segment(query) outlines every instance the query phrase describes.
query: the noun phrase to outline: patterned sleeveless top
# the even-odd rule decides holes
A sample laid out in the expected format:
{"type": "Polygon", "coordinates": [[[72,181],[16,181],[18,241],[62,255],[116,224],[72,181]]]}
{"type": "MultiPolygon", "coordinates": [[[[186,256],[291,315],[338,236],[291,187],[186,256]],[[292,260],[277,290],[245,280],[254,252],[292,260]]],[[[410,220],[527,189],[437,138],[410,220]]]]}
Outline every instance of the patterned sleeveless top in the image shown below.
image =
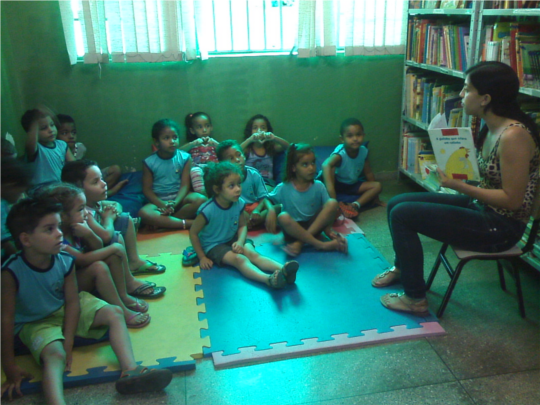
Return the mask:
{"type": "MultiPolygon", "coordinates": [[[[489,206],[494,210],[501,215],[526,223],[529,221],[532,209],[536,189],[539,177],[540,155],[540,149],[536,146],[534,155],[529,164],[529,178],[523,202],[521,208],[515,211],[489,206]]],[[[526,129],[530,134],[530,130],[521,123],[513,123],[504,129],[495,144],[487,159],[483,158],[481,148],[478,152],[478,162],[481,178],[480,187],[486,189],[502,189],[502,182],[500,166],[500,159],[497,153],[500,140],[503,133],[510,127],[516,126],[526,129]]]]}

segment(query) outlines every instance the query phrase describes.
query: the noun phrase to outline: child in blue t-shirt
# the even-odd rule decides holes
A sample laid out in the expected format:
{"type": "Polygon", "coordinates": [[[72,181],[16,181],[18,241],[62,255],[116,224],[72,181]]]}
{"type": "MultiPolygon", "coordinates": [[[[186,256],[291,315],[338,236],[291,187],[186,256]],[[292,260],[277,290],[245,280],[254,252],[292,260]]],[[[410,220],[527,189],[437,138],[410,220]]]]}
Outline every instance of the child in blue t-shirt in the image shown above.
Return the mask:
{"type": "Polygon", "coordinates": [[[66,142],[57,139],[57,120],[54,114],[49,110],[45,108],[40,108],[26,111],[21,118],[21,123],[27,134],[27,138],[25,148],[27,161],[31,163],[35,166],[34,174],[31,183],[34,190],[43,185],[61,181],[62,169],[66,161],[73,161],[74,158],[66,142]]]}
{"type": "Polygon", "coordinates": [[[235,140],[226,140],[219,144],[216,151],[219,161],[228,161],[238,166],[241,170],[243,174],[243,179],[241,196],[246,204],[245,211],[247,215],[247,225],[249,229],[265,224],[267,230],[272,233],[276,232],[276,217],[274,208],[268,198],[268,192],[263,177],[255,168],[245,165],[245,156],[240,145],[235,140]]]}
{"type": "Polygon", "coordinates": [[[60,213],[63,207],[56,203],[25,199],[14,205],[8,216],[7,223],[17,245],[23,251],[10,257],[2,267],[1,278],[2,297],[1,324],[2,367],[6,376],[6,381],[2,386],[2,394],[7,391],[10,400],[14,393],[22,396],[20,386],[23,379],[33,377],[15,361],[15,337],[18,336],[31,352],[36,362],[43,365],[43,389],[47,403],[65,403],[63,392],[63,372],[71,370],[73,345],[75,336],[100,339],[109,328],[111,346],[118,358],[122,372],[120,379],[115,383],[119,393],[132,393],[164,389],[169,384],[173,374],[168,370],[151,370],[137,365],[121,309],[105,302],[85,292],[78,293],[72,256],[62,251],[62,238],[60,213]]]}
{"type": "Polygon", "coordinates": [[[188,153],[178,149],[179,135],[180,130],[177,123],[168,119],[162,119],[154,124],[152,130],[152,137],[157,151],[143,161],[143,192],[149,203],[142,207],[139,214],[143,223],[162,228],[189,229],[200,205],[208,199],[204,196],[190,191],[191,186],[190,175],[192,162],[191,157],[188,153]]]}
{"type": "Polygon", "coordinates": [[[222,162],[216,165],[211,163],[207,168],[204,180],[207,194],[212,198],[201,206],[190,230],[190,236],[191,242],[199,258],[201,269],[210,269],[214,263],[218,265],[230,265],[239,270],[245,277],[277,289],[282,288],[288,283],[294,283],[299,265],[294,260],[283,265],[256,252],[252,243],[246,240],[247,230],[245,217],[243,213],[245,203],[241,196],[243,174],[239,167],[229,162],[222,162]]]}
{"type": "Polygon", "coordinates": [[[337,193],[341,193],[360,196],[357,200],[352,203],[339,202],[339,206],[345,218],[355,218],[359,213],[361,206],[372,201],[377,205],[386,206],[378,197],[382,190],[381,182],[376,182],[367,157],[368,149],[362,145],[365,135],[363,126],[358,119],[350,118],[342,122],[340,132],[340,138],[342,142],[322,164],[324,181],[330,196],[335,199],[337,193]]]}
{"type": "Polygon", "coordinates": [[[301,253],[304,242],[320,250],[330,251],[335,250],[347,253],[348,246],[345,238],[332,230],[332,225],[337,215],[338,205],[336,200],[329,197],[327,190],[321,182],[315,179],[316,173],[315,153],[312,147],[307,144],[291,144],[286,154],[286,168],[283,181],[270,194],[270,198],[274,204],[281,204],[282,208],[277,220],[284,233],[286,244],[283,249],[290,255],[294,257],[301,253]],[[323,231],[330,240],[324,241],[317,238],[323,231]]]}

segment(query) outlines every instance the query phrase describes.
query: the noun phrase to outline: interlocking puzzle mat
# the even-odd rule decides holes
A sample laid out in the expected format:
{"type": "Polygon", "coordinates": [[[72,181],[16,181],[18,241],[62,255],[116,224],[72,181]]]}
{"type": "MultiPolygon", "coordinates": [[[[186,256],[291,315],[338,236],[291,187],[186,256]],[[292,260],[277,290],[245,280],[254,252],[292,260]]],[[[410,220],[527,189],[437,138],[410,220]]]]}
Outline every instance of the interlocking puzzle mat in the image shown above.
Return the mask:
{"type": "MultiPolygon", "coordinates": [[[[151,323],[147,327],[140,329],[129,329],[136,360],[145,366],[159,368],[168,368],[174,371],[186,370],[195,368],[194,358],[199,358],[203,356],[202,347],[210,345],[209,338],[200,338],[200,328],[207,328],[207,322],[199,320],[198,312],[204,311],[204,306],[197,305],[197,299],[203,299],[202,291],[195,291],[195,286],[201,282],[193,276],[194,268],[183,268],[181,264],[181,255],[163,253],[150,259],[166,266],[166,272],[159,275],[140,276],[167,288],[165,295],[159,299],[147,300],[150,304],[151,323]]],[[[72,372],[64,377],[66,387],[113,381],[119,378],[120,372],[117,360],[108,342],[74,348],[72,372]]],[[[30,355],[18,356],[16,361],[35,376],[31,382],[25,381],[22,392],[28,393],[40,390],[41,370],[30,355]]],[[[174,236],[176,250],[182,250],[190,244],[187,232],[177,232],[174,236]]],[[[153,248],[153,252],[163,252],[158,242],[153,248]]],[[[1,381],[5,380],[4,373],[1,381]]],[[[139,244],[145,246],[144,242],[139,244]]]]}
{"type": "MultiPolygon", "coordinates": [[[[283,234],[281,231],[276,234],[272,234],[267,232],[263,229],[259,229],[257,230],[248,232],[248,238],[254,241],[255,246],[259,246],[266,243],[270,244],[279,245],[284,243],[283,234]]],[[[356,233],[364,234],[364,233],[353,220],[342,217],[341,216],[341,220],[336,221],[333,226],[333,228],[335,231],[345,235],[356,233]]]]}
{"type": "MultiPolygon", "coordinates": [[[[300,266],[296,284],[280,290],[273,290],[244,278],[235,269],[227,267],[199,271],[205,298],[199,301],[205,304],[206,312],[200,316],[208,321],[209,331],[201,330],[202,336],[210,336],[211,346],[204,349],[205,355],[213,354],[217,366],[257,360],[267,361],[276,357],[291,356],[349,346],[400,339],[431,336],[445,333],[434,316],[421,317],[388,310],[381,305],[380,296],[387,292],[398,291],[398,288],[375,289],[371,285],[372,277],[391,266],[362,234],[347,235],[349,246],[349,255],[336,252],[323,252],[307,249],[297,258],[300,266]]],[[[285,254],[278,246],[266,244],[256,249],[261,253],[283,263],[286,259],[285,254]]]]}

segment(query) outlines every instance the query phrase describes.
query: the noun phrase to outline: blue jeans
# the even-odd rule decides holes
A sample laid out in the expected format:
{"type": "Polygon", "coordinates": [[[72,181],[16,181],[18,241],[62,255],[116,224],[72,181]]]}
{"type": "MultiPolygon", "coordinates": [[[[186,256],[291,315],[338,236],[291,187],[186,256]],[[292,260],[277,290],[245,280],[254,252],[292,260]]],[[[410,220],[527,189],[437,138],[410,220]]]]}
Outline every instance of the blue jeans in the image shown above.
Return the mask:
{"type": "Polygon", "coordinates": [[[510,248],[518,242],[524,232],[526,224],[500,215],[490,208],[474,203],[470,197],[461,195],[453,195],[434,193],[407,193],[395,197],[390,200],[387,209],[389,226],[395,253],[395,265],[401,272],[401,280],[406,294],[413,298],[424,298],[426,293],[426,287],[423,274],[424,262],[422,246],[419,237],[419,233],[439,241],[450,244],[463,249],[482,252],[499,252],[510,248]]]}

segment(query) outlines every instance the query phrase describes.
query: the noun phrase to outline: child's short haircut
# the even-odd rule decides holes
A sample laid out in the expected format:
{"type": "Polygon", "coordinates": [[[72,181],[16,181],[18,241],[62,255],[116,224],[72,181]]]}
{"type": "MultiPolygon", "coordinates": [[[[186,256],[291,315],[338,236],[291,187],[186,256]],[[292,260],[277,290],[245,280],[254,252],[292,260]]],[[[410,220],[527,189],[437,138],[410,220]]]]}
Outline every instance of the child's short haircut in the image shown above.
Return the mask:
{"type": "Polygon", "coordinates": [[[216,149],[216,155],[219,161],[221,162],[224,158],[224,154],[229,148],[234,147],[236,148],[243,153],[242,149],[239,143],[235,140],[226,140],[221,142],[220,142],[216,149]]]}
{"type": "Polygon", "coordinates": [[[289,146],[286,153],[285,164],[285,168],[284,173],[283,182],[288,182],[297,177],[293,169],[296,163],[300,160],[302,156],[310,154],[314,154],[315,155],[313,147],[311,145],[304,143],[300,143],[294,144],[294,143],[289,146]]]}
{"type": "Polygon", "coordinates": [[[206,192],[209,197],[214,197],[216,194],[214,190],[214,186],[217,186],[220,191],[225,179],[232,174],[238,174],[243,182],[243,174],[240,168],[236,165],[227,161],[218,163],[211,162],[205,167],[204,172],[204,183],[206,192]]]}
{"type": "Polygon", "coordinates": [[[11,157],[15,156],[17,152],[15,146],[9,141],[5,138],[1,138],[1,154],[2,158],[7,157],[11,157]]]}
{"type": "Polygon", "coordinates": [[[162,119],[154,123],[152,128],[151,135],[154,140],[159,141],[159,137],[161,132],[166,128],[169,127],[176,131],[177,135],[180,136],[180,128],[178,124],[174,121],[170,119],[162,119]]]}
{"type": "Polygon", "coordinates": [[[71,123],[75,124],[75,123],[74,119],[70,116],[65,114],[57,114],[57,117],[58,121],[60,124],[71,123]]]}
{"type": "Polygon", "coordinates": [[[83,190],[73,184],[64,182],[65,183],[57,183],[46,186],[40,189],[39,190],[35,197],[41,200],[49,200],[58,203],[62,204],[63,211],[70,211],[73,207],[73,203],[75,199],[79,194],[83,193],[83,190]]]}
{"type": "Polygon", "coordinates": [[[340,134],[343,135],[347,128],[348,127],[352,125],[357,125],[361,127],[361,128],[363,132],[364,128],[362,124],[359,119],[353,118],[348,118],[342,122],[340,129],[340,134]]]}
{"type": "Polygon", "coordinates": [[[46,107],[42,106],[41,107],[29,110],[26,111],[21,118],[21,124],[26,133],[28,132],[33,122],[39,119],[50,117],[54,122],[57,127],[58,125],[58,120],[56,116],[53,111],[46,107]]]}
{"type": "Polygon", "coordinates": [[[23,233],[32,233],[39,224],[42,218],[50,214],[58,213],[62,212],[62,205],[50,200],[41,200],[28,198],[20,201],[12,207],[7,217],[6,224],[13,238],[17,248],[22,249],[23,247],[20,241],[20,235],[23,233]]]}
{"type": "Polygon", "coordinates": [[[187,114],[185,118],[186,138],[188,142],[191,142],[197,139],[196,135],[191,133],[190,129],[193,127],[193,120],[202,116],[205,116],[208,120],[210,124],[212,123],[211,118],[207,113],[203,112],[195,112],[197,113],[193,113],[187,114]]]}
{"type": "Polygon", "coordinates": [[[87,169],[92,166],[98,166],[96,162],[92,160],[88,159],[75,160],[77,161],[66,162],[62,170],[61,179],[64,182],[70,183],[82,188],[85,179],[87,174],[87,169]]]}
{"type": "Polygon", "coordinates": [[[29,187],[33,174],[33,166],[13,157],[4,157],[1,161],[1,185],[8,185],[18,187],[29,187]]]}

